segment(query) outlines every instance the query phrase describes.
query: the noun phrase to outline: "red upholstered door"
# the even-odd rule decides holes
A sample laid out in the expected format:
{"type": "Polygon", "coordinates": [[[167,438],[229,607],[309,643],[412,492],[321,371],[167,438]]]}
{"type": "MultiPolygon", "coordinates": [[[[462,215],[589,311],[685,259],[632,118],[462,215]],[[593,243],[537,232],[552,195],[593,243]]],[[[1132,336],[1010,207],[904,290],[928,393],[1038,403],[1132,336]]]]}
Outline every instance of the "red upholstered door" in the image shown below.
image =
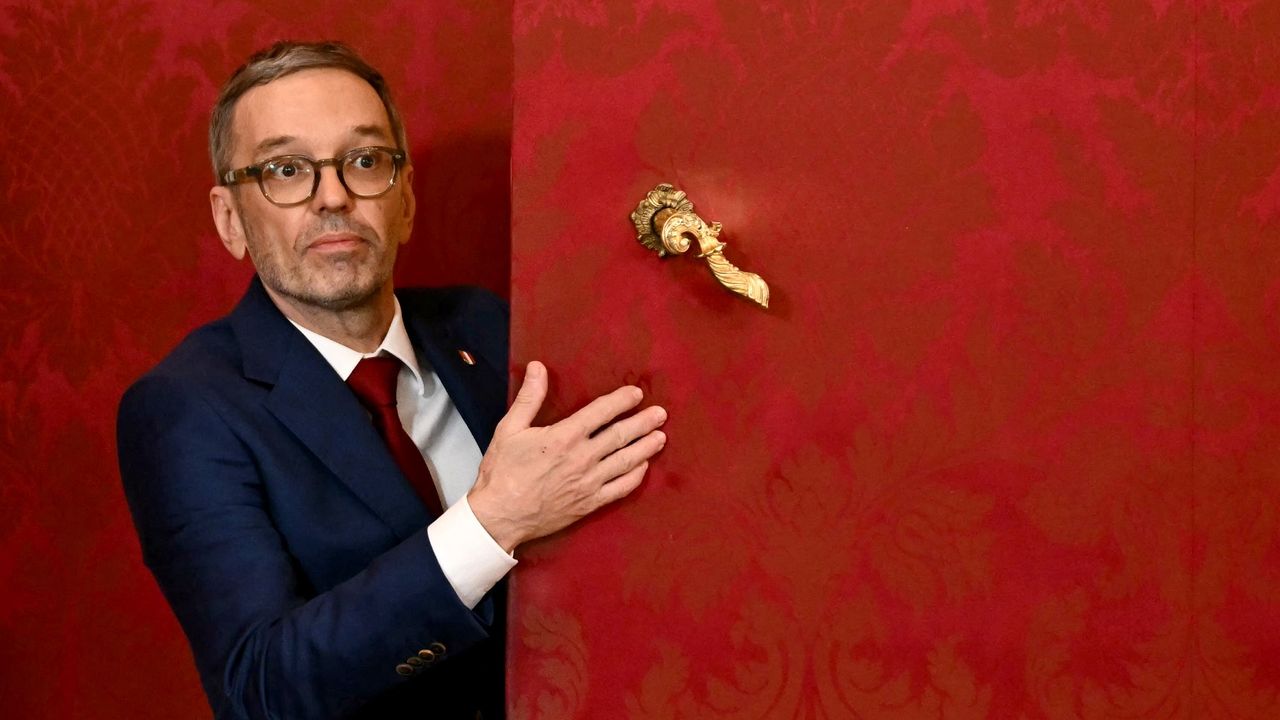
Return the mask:
{"type": "Polygon", "coordinates": [[[599,2],[574,4],[516,1],[513,172],[513,364],[541,358],[552,370],[551,420],[621,383],[637,383],[670,411],[668,445],[637,494],[565,534],[524,550],[513,584],[510,696],[514,718],[1095,718],[1280,717],[1275,468],[1280,390],[1274,380],[1275,344],[1277,161],[1275,13],[1245,2],[1209,9],[1177,2],[599,2]],[[771,284],[768,311],[722,290],[693,256],[660,259],[636,242],[627,214],[660,181],[685,190],[703,219],[722,222],[727,258],[771,284]]]}

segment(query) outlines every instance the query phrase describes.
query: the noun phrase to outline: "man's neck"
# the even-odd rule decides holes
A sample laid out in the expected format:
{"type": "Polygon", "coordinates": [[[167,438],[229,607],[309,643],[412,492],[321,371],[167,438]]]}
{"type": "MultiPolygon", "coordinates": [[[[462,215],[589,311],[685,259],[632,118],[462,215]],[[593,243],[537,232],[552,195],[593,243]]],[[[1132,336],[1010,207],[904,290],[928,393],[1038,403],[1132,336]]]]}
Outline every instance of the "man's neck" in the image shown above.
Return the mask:
{"type": "Polygon", "coordinates": [[[389,283],[375,296],[357,306],[340,310],[336,310],[310,305],[277,293],[267,286],[267,292],[273,302],[286,318],[309,330],[362,353],[369,353],[377,349],[385,337],[395,314],[394,294],[389,283]]]}

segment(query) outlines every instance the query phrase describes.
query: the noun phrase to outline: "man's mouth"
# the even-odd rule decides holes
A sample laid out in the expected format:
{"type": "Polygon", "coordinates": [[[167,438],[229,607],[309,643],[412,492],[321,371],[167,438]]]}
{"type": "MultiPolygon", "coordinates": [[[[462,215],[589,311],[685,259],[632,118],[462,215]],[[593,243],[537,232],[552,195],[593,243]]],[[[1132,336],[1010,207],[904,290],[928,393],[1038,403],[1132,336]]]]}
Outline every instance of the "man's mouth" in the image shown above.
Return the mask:
{"type": "Polygon", "coordinates": [[[324,235],[314,238],[307,246],[307,252],[331,253],[350,252],[361,246],[365,241],[360,236],[350,233],[337,233],[324,235]]]}

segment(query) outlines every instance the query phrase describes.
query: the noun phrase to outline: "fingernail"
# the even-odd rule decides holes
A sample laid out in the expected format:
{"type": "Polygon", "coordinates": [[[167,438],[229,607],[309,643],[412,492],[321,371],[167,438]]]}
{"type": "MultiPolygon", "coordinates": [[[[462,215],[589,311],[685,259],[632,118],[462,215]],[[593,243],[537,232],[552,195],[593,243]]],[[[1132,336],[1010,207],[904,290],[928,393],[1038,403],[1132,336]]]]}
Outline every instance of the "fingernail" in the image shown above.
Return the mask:
{"type": "Polygon", "coordinates": [[[659,449],[664,448],[668,437],[664,433],[660,431],[656,431],[659,441],[659,449]]]}
{"type": "Polygon", "coordinates": [[[656,407],[656,416],[659,423],[663,422],[667,419],[668,415],[667,411],[661,407],[656,407]]]}

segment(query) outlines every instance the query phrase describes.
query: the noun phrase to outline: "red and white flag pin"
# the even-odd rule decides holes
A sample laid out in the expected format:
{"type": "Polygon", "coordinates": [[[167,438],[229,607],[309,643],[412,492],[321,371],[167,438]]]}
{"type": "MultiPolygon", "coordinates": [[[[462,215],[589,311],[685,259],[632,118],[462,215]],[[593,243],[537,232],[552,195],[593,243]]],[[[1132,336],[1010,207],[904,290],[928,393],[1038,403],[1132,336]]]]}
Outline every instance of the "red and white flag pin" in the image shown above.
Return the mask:
{"type": "Polygon", "coordinates": [[[458,349],[457,352],[461,359],[465,364],[474,366],[476,362],[472,354],[467,351],[463,349],[458,349]]]}

